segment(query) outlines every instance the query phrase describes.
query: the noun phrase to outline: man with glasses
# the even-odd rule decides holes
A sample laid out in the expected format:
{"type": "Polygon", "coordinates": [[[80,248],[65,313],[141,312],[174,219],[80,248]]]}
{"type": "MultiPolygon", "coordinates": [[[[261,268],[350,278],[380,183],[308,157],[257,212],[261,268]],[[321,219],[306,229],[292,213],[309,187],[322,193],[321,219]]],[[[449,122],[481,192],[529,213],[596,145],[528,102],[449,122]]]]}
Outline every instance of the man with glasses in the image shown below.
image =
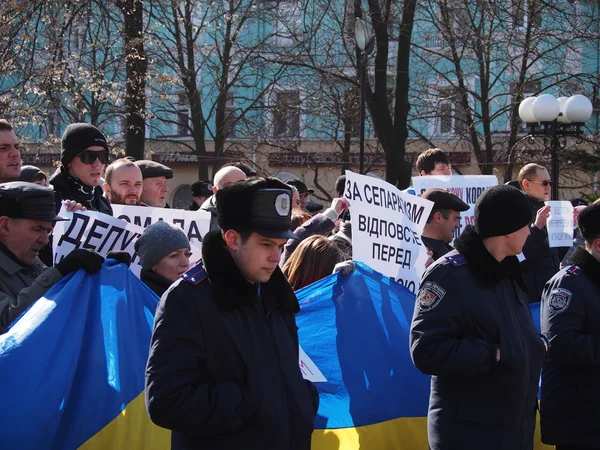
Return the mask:
{"type": "Polygon", "coordinates": [[[550,195],[552,183],[547,168],[535,163],[531,163],[524,166],[519,172],[518,179],[520,185],[530,203],[535,220],[530,226],[530,234],[523,248],[524,259],[521,264],[525,281],[528,288],[527,295],[530,303],[539,302],[545,283],[558,272],[561,259],[557,248],[550,248],[546,226],[550,213],[550,207],[545,205],[545,201],[550,200],[550,195]]]}
{"type": "Polygon", "coordinates": [[[88,273],[94,273],[101,269],[104,258],[90,249],[78,249],[73,251],[53,267],[46,267],[39,259],[40,251],[48,246],[50,234],[56,221],[66,220],[56,215],[54,192],[50,188],[27,182],[11,182],[0,184],[0,334],[6,332],[8,326],[20,316],[27,308],[44,295],[47,290],[64,276],[81,268],[85,269],[88,273]]]}
{"type": "Polygon", "coordinates": [[[110,203],[105,197],[101,185],[103,172],[109,160],[109,150],[105,136],[93,125],[85,123],[77,123],[68,125],[62,137],[61,165],[49,181],[55,192],[57,211],[61,208],[61,200],[73,200],[79,203],[89,210],[98,211],[112,216],[113,212],[110,203]]]}

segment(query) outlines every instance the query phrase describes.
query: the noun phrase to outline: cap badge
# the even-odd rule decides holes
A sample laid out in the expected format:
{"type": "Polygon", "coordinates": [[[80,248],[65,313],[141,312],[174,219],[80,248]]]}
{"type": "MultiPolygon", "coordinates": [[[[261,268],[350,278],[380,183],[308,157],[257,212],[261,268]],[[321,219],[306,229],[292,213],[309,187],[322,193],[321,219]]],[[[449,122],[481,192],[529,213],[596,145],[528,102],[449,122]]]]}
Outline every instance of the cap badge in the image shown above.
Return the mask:
{"type": "Polygon", "coordinates": [[[278,214],[283,217],[289,215],[290,211],[290,206],[291,202],[290,199],[290,195],[286,193],[282,193],[277,196],[275,200],[275,209],[278,214]]]}

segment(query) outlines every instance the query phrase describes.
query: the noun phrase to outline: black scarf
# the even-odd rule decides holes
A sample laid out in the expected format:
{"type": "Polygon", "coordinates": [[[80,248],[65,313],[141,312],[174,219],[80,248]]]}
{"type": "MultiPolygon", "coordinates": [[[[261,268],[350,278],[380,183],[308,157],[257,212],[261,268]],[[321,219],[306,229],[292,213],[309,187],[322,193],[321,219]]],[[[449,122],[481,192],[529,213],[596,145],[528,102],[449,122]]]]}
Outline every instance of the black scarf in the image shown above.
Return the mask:
{"type": "Polygon", "coordinates": [[[586,275],[596,284],[600,287],[600,262],[581,246],[578,246],[574,252],[568,262],[580,266],[586,275]]]}
{"type": "MultiPolygon", "coordinates": [[[[204,236],[202,244],[202,260],[210,282],[214,290],[218,305],[228,310],[247,304],[252,304],[258,300],[258,286],[246,280],[241,273],[226,246],[221,234],[221,230],[213,230],[204,236]]],[[[284,311],[295,313],[299,311],[298,301],[291,287],[278,266],[267,283],[261,283],[261,297],[263,293],[273,299],[278,307],[284,311]]]]}
{"type": "Polygon", "coordinates": [[[82,199],[91,204],[94,199],[95,199],[97,186],[90,186],[85,184],[80,180],[68,172],[62,165],[60,169],[63,176],[66,187],[69,192],[77,193],[77,196],[82,199]]]}
{"type": "Polygon", "coordinates": [[[510,256],[505,258],[502,262],[498,262],[486,249],[480,236],[472,225],[468,225],[463,232],[454,242],[456,250],[467,260],[469,269],[482,284],[490,287],[494,286],[507,277],[512,278],[524,291],[528,291],[523,278],[520,264],[516,256],[510,256]]]}

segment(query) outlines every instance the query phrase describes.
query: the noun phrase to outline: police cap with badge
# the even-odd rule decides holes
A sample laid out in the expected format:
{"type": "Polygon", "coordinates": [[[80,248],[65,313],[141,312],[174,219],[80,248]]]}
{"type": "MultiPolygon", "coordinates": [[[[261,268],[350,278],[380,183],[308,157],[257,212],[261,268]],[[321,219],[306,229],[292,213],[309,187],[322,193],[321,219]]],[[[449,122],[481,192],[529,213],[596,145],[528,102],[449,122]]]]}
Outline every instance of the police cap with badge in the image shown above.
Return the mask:
{"type": "Polygon", "coordinates": [[[218,224],[222,230],[230,230],[255,232],[269,238],[278,238],[287,239],[297,237],[290,231],[291,223],[291,208],[292,192],[286,184],[275,178],[257,178],[241,181],[218,190],[216,196],[218,224]]]}
{"type": "Polygon", "coordinates": [[[54,222],[68,219],[56,215],[54,190],[51,188],[32,183],[17,181],[0,184],[0,216],[5,216],[17,219],[28,219],[32,220],[54,222]]]}
{"type": "Polygon", "coordinates": [[[191,186],[191,190],[194,197],[209,197],[213,194],[212,192],[213,184],[209,181],[195,181],[191,186]]]}
{"type": "Polygon", "coordinates": [[[432,211],[430,215],[431,217],[436,211],[443,210],[452,210],[462,212],[469,210],[469,205],[467,204],[457,196],[443,189],[437,188],[434,188],[424,191],[421,197],[433,202],[434,204],[432,211]]]}

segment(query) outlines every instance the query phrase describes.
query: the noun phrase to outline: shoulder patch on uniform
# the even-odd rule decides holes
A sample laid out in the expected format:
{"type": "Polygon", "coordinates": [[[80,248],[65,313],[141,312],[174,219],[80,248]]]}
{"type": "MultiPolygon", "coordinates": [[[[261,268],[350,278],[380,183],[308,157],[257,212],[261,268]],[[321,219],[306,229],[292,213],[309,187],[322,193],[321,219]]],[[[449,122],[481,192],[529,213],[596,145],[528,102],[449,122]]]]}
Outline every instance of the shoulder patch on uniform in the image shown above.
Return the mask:
{"type": "Polygon", "coordinates": [[[582,269],[580,266],[576,265],[571,265],[566,271],[569,275],[573,276],[577,276],[581,274],[582,273],[582,269]]]}
{"type": "Polygon", "coordinates": [[[456,255],[445,256],[446,260],[450,262],[453,266],[460,266],[468,263],[466,259],[463,255],[459,254],[454,254],[456,255]]]}
{"type": "Polygon", "coordinates": [[[192,284],[196,285],[200,283],[205,280],[208,276],[204,267],[203,264],[200,263],[190,269],[181,276],[184,280],[192,284]]]}
{"type": "Polygon", "coordinates": [[[418,293],[416,301],[419,311],[423,312],[427,312],[433,310],[441,301],[447,292],[439,285],[435,282],[427,281],[421,287],[418,293]]]}
{"type": "Polygon", "coordinates": [[[556,314],[560,313],[564,311],[569,307],[572,296],[572,292],[566,289],[562,288],[557,288],[552,290],[548,301],[548,307],[552,313],[556,314]]]}

